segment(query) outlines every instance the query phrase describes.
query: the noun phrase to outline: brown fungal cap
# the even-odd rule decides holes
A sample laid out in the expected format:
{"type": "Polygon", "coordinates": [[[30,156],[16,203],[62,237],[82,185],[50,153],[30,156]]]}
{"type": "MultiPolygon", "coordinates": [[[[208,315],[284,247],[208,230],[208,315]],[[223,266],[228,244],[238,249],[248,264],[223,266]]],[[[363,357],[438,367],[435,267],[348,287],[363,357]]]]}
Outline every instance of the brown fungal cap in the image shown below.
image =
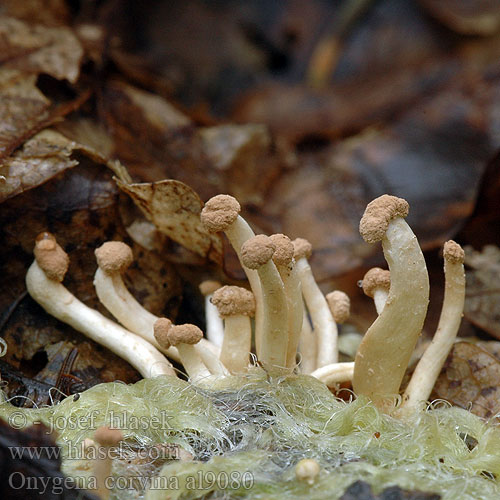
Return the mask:
{"type": "Polygon", "coordinates": [[[244,243],[241,248],[241,258],[244,265],[251,269],[257,269],[268,262],[272,258],[276,248],[271,239],[265,235],[258,235],[252,238],[251,238],[244,243]]]}
{"type": "Polygon", "coordinates": [[[374,291],[377,287],[389,291],[390,287],[390,271],[376,267],[371,269],[367,272],[363,278],[362,283],[363,292],[369,297],[373,298],[374,291]]]}
{"type": "Polygon", "coordinates": [[[58,245],[55,238],[51,233],[43,232],[38,235],[35,242],[34,255],[39,266],[44,272],[48,278],[60,282],[63,280],[69,265],[69,258],[65,251],[58,245]]]}
{"type": "Polygon", "coordinates": [[[303,258],[309,259],[312,254],[312,247],[311,243],[307,240],[303,238],[296,238],[292,243],[294,247],[294,256],[296,260],[303,258]]]}
{"type": "Polygon", "coordinates": [[[98,443],[99,445],[108,447],[111,446],[116,446],[123,438],[122,432],[118,429],[113,429],[107,426],[104,426],[97,429],[94,434],[94,441],[98,443]]]}
{"type": "Polygon", "coordinates": [[[225,286],[215,291],[211,300],[212,302],[218,309],[220,316],[224,318],[228,316],[241,315],[253,316],[255,312],[255,301],[253,293],[244,288],[235,286],[225,286]]]}
{"type": "Polygon", "coordinates": [[[130,266],[133,261],[133,256],[131,248],[126,244],[120,241],[110,241],[105,243],[94,251],[99,267],[107,273],[123,272],[130,266]]]}
{"type": "Polygon", "coordinates": [[[448,240],[444,245],[443,251],[443,255],[444,259],[452,263],[463,264],[465,257],[464,251],[460,245],[452,240],[448,240]]]}
{"type": "Polygon", "coordinates": [[[343,323],[349,318],[350,314],[350,300],[347,294],[341,291],[336,290],[326,295],[326,299],[328,303],[330,309],[335,322],[339,323],[343,323]]]}
{"type": "Polygon", "coordinates": [[[373,243],[381,240],[384,236],[387,230],[390,221],[397,217],[407,217],[409,210],[409,205],[404,199],[385,194],[370,202],[367,206],[359,226],[360,234],[367,243],[373,243]]]}
{"type": "Polygon", "coordinates": [[[167,318],[158,318],[154,324],[154,336],[158,343],[162,348],[168,349],[171,345],[168,337],[168,333],[172,326],[172,322],[167,318]]]}
{"type": "Polygon", "coordinates": [[[241,209],[240,205],[236,199],[229,195],[218,195],[208,200],[201,212],[200,217],[202,224],[209,232],[214,233],[224,231],[236,220],[241,209]]]}
{"type": "Polygon", "coordinates": [[[202,295],[206,296],[212,294],[218,289],[222,286],[220,282],[213,280],[205,280],[199,285],[199,289],[202,294],[202,295]]]}
{"type": "Polygon", "coordinates": [[[276,265],[284,266],[288,265],[292,261],[294,254],[294,247],[289,237],[283,234],[274,234],[269,237],[276,248],[272,258],[276,265]]]}
{"type": "Polygon", "coordinates": [[[190,324],[184,324],[182,325],[175,325],[170,328],[167,333],[168,339],[171,345],[175,346],[182,343],[187,344],[193,345],[198,343],[203,337],[203,333],[196,325],[190,324]]]}

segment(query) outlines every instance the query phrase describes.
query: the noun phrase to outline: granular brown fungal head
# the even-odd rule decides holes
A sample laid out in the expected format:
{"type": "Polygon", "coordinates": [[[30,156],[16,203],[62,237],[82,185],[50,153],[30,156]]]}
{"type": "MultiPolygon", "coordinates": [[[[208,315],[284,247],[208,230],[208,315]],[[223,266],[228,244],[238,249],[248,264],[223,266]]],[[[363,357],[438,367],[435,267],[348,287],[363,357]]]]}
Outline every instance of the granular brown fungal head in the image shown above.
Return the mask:
{"type": "Polygon", "coordinates": [[[305,258],[307,259],[311,257],[312,253],[312,247],[311,243],[307,240],[303,238],[296,238],[292,243],[294,247],[294,254],[295,260],[299,260],[301,258],[305,258]]]}
{"type": "Polygon", "coordinates": [[[289,237],[283,234],[274,234],[269,237],[276,248],[272,258],[275,264],[281,266],[286,266],[290,264],[294,256],[294,247],[289,237]]]}
{"type": "Polygon", "coordinates": [[[188,344],[192,345],[196,344],[203,338],[203,334],[201,330],[195,325],[191,324],[185,324],[181,325],[173,325],[168,331],[167,336],[169,341],[172,346],[176,346],[180,344],[188,344]]]}
{"type": "Polygon", "coordinates": [[[125,243],[118,241],[110,241],[105,243],[95,250],[96,259],[100,268],[109,274],[117,272],[122,273],[130,266],[133,261],[133,256],[131,248],[125,243]]]}
{"type": "Polygon", "coordinates": [[[36,239],[34,251],[35,258],[39,266],[44,272],[48,278],[60,282],[63,280],[69,265],[69,258],[65,251],[58,245],[55,238],[51,233],[43,232],[38,235],[36,239]]]}
{"type": "Polygon", "coordinates": [[[235,286],[225,286],[215,291],[212,297],[211,301],[217,308],[221,317],[225,318],[229,316],[240,315],[253,316],[255,313],[255,301],[253,293],[244,288],[235,286]]]}
{"type": "Polygon", "coordinates": [[[199,285],[199,289],[202,294],[202,295],[206,296],[212,294],[218,289],[222,286],[220,282],[213,280],[205,280],[199,285]]]}
{"type": "Polygon", "coordinates": [[[158,318],[154,324],[154,336],[158,343],[162,348],[167,349],[170,347],[170,342],[168,337],[168,333],[172,326],[172,322],[167,318],[158,318]]]}
{"type": "Polygon", "coordinates": [[[444,259],[451,263],[460,264],[464,264],[465,255],[464,251],[460,245],[452,240],[448,240],[444,245],[443,251],[443,255],[444,259]]]}
{"type": "Polygon", "coordinates": [[[107,426],[102,426],[97,429],[94,434],[94,441],[100,445],[106,447],[116,446],[123,438],[123,433],[118,429],[113,429],[107,426]]]}
{"type": "Polygon", "coordinates": [[[383,289],[389,292],[390,286],[390,271],[376,267],[371,269],[367,272],[363,278],[362,283],[363,292],[368,296],[372,298],[374,293],[375,289],[383,289]]]}
{"type": "Polygon", "coordinates": [[[214,233],[224,231],[236,220],[241,209],[240,205],[236,199],[229,195],[218,195],[208,200],[202,210],[200,217],[202,224],[209,232],[214,233]]]}
{"type": "Polygon", "coordinates": [[[257,269],[267,263],[272,258],[276,248],[270,237],[263,235],[258,235],[252,238],[251,238],[244,243],[241,248],[241,259],[244,265],[250,269],[257,269]]]}
{"type": "Polygon", "coordinates": [[[388,195],[382,195],[369,203],[366,208],[363,216],[360,222],[359,229],[361,235],[367,243],[373,243],[382,240],[385,235],[390,221],[398,217],[407,217],[409,210],[409,205],[404,199],[388,195]]]}
{"type": "Polygon", "coordinates": [[[336,290],[326,295],[326,299],[335,322],[340,323],[344,323],[349,318],[350,314],[350,300],[347,294],[341,291],[336,290]]]}

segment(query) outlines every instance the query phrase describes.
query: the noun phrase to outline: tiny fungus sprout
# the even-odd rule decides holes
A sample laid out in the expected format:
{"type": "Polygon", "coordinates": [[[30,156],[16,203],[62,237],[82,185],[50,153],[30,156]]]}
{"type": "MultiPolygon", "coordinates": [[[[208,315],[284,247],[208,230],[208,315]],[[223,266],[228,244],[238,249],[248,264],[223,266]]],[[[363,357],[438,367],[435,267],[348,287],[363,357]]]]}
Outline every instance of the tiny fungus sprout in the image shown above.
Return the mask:
{"type": "Polygon", "coordinates": [[[376,267],[369,270],[363,278],[362,283],[363,293],[373,299],[377,313],[381,314],[385,306],[389,294],[390,284],[390,271],[376,267]]]}
{"type": "MultiPolygon", "coordinates": [[[[133,261],[132,249],[121,241],[110,241],[95,250],[98,267],[94,279],[94,284],[98,298],[110,313],[127,329],[143,338],[176,361],[181,361],[176,348],[163,349],[154,338],[154,324],[158,317],[147,310],[134,298],[127,288],[122,278],[123,273],[133,261]]],[[[203,338],[202,343],[204,357],[211,358],[218,355],[219,349],[203,338]]]]}
{"type": "Polygon", "coordinates": [[[356,394],[369,396],[378,406],[388,408],[388,399],[397,395],[405,371],[423,325],[428,305],[429,289],[428,273],[422,252],[415,236],[404,220],[408,213],[408,203],[403,199],[388,195],[384,195],[369,203],[360,222],[360,233],[367,243],[373,243],[381,240],[384,254],[389,266],[391,281],[389,293],[384,309],[367,331],[357,351],[353,379],[353,389],[356,394]]]}
{"type": "Polygon", "coordinates": [[[333,317],[337,324],[341,324],[345,322],[349,319],[350,313],[350,300],[348,295],[344,292],[338,290],[330,292],[326,295],[326,299],[333,317]]]}
{"type": "Polygon", "coordinates": [[[311,375],[319,380],[329,387],[334,386],[339,383],[352,381],[354,370],[354,362],[339,362],[324,366],[313,371],[311,375]]]}
{"type": "Polygon", "coordinates": [[[445,243],[443,252],[445,280],[445,294],[438,326],[432,341],[419,361],[403,396],[402,409],[408,408],[412,409],[428,399],[437,378],[456,337],[460,324],[463,312],[465,297],[464,250],[455,242],[451,240],[445,243]]]}
{"type": "Polygon", "coordinates": [[[69,258],[50,233],[43,233],[37,237],[34,252],[35,258],[26,275],[26,283],[28,291],[32,298],[42,306],[47,312],[61,321],[68,324],[91,339],[104,346],[133,365],[144,377],[151,377],[164,374],[175,375],[173,368],[166,358],[153,346],[145,340],[113,322],[98,312],[82,303],[61,284],[69,264],[69,258]]]}
{"type": "Polygon", "coordinates": [[[257,355],[260,361],[268,368],[275,367],[285,368],[287,359],[288,337],[288,305],[283,283],[276,267],[272,260],[276,248],[270,237],[263,235],[258,235],[246,241],[241,247],[241,258],[243,263],[247,268],[256,270],[261,283],[262,300],[262,309],[256,311],[263,316],[262,325],[263,329],[260,348],[257,349],[257,355]]]}
{"type": "Polygon", "coordinates": [[[244,372],[248,368],[249,356],[251,350],[252,332],[250,317],[255,314],[255,302],[253,293],[243,288],[235,286],[225,286],[218,289],[213,293],[212,300],[220,315],[224,320],[224,333],[220,359],[229,372],[234,374],[244,372]]]}
{"type": "Polygon", "coordinates": [[[96,494],[103,500],[109,499],[110,491],[108,487],[108,479],[111,475],[112,471],[112,460],[113,448],[117,447],[119,443],[124,439],[121,431],[117,429],[112,429],[106,426],[104,426],[97,429],[94,434],[94,441],[100,448],[94,460],[94,467],[93,472],[97,486],[96,494]]]}
{"type": "Polygon", "coordinates": [[[321,470],[319,463],[313,459],[302,459],[296,464],[295,469],[295,473],[297,480],[305,482],[311,486],[314,484],[321,470]]]}
{"type": "Polygon", "coordinates": [[[197,326],[190,324],[174,325],[166,318],[159,318],[154,325],[154,335],[159,344],[165,348],[176,345],[183,365],[190,379],[195,383],[200,381],[209,379],[211,375],[204,363],[199,353],[195,348],[195,344],[199,342],[203,336],[202,332],[197,326]]]}
{"type": "Polygon", "coordinates": [[[208,340],[218,347],[222,347],[224,334],[224,329],[223,322],[216,307],[211,301],[214,292],[222,286],[218,281],[210,280],[204,280],[199,286],[200,291],[205,299],[206,335],[208,340]]]}
{"type": "Polygon", "coordinates": [[[283,283],[287,300],[288,310],[288,333],[287,368],[294,368],[296,364],[297,351],[302,328],[304,312],[301,283],[294,260],[294,246],[290,239],[284,234],[275,234],[270,236],[270,238],[276,249],[272,257],[283,283]]]}
{"type": "Polygon", "coordinates": [[[302,287],[302,293],[313,324],[313,330],[317,340],[317,356],[316,367],[319,368],[334,363],[338,361],[337,341],[338,331],[337,327],[326,300],[315,280],[310,267],[308,260],[312,253],[312,246],[308,241],[302,238],[298,238],[293,241],[296,264],[302,287]]]}
{"type": "Polygon", "coordinates": [[[201,212],[200,219],[206,230],[212,233],[223,232],[225,233],[235,251],[246,274],[255,298],[256,304],[256,314],[255,337],[258,352],[262,335],[263,321],[262,315],[258,312],[263,307],[260,281],[256,271],[245,266],[241,258],[241,248],[244,242],[255,236],[254,232],[246,221],[239,214],[241,210],[241,206],[235,198],[229,195],[220,194],[209,199],[205,204],[201,212]]]}

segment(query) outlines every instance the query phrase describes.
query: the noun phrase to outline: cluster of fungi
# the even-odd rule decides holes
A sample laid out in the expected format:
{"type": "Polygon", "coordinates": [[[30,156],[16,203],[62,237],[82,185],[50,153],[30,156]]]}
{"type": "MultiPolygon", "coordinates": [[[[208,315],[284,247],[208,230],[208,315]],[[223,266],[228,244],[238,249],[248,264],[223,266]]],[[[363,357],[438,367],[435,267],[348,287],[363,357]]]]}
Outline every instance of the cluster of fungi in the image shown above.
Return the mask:
{"type": "MultiPolygon", "coordinates": [[[[40,234],[35,243],[35,260],[29,269],[26,278],[28,292],[49,314],[66,323],[125,359],[145,377],[178,376],[168,358],[182,364],[191,383],[216,389],[226,377],[243,376],[250,371],[264,369],[270,377],[281,377],[297,373],[315,377],[329,386],[350,381],[355,394],[367,396],[381,411],[399,418],[425,408],[435,381],[457,334],[463,310],[465,291],[464,252],[456,242],[448,241],[444,246],[445,294],[438,328],[432,341],[418,363],[403,396],[399,395],[402,380],[423,327],[429,299],[429,279],[423,254],[415,236],[405,221],[409,204],[401,198],[384,195],[369,203],[360,223],[361,236],[369,243],[381,241],[389,272],[376,268],[369,271],[363,280],[363,291],[374,300],[378,316],[364,336],[353,362],[338,362],[338,324],[348,320],[350,299],[342,291],[333,291],[325,296],[317,285],[308,262],[312,249],[310,243],[300,238],[293,241],[283,234],[256,235],[240,214],[240,204],[230,195],[217,195],[206,203],[200,215],[203,226],[211,233],[223,232],[233,247],[248,278],[250,289],[209,281],[201,284],[200,289],[206,299],[206,338],[197,326],[190,324],[175,325],[168,319],[155,316],[141,306],[124,285],[122,274],[133,261],[132,250],[123,242],[107,242],[95,251],[98,265],[94,283],[99,300],[117,321],[113,321],[79,301],[62,284],[69,262],[68,256],[49,233],[40,234]]],[[[297,466],[297,477],[311,482],[316,470],[315,464],[301,461],[297,466]]]]}

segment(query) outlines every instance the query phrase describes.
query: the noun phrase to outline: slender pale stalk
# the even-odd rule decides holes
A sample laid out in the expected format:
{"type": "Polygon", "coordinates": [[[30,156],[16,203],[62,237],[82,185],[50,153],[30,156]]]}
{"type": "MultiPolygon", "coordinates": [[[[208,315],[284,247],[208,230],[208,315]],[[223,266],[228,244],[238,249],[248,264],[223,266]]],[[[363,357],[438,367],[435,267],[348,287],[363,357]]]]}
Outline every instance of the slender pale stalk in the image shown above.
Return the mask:
{"type": "Polygon", "coordinates": [[[297,259],[296,265],[302,286],[302,292],[307,307],[310,314],[313,326],[313,330],[317,340],[317,355],[316,366],[319,368],[337,362],[338,360],[337,342],[338,330],[325,298],[314,278],[310,265],[305,257],[297,259]]]}
{"type": "Polygon", "coordinates": [[[26,283],[28,291],[34,300],[40,304],[48,314],[71,326],[91,339],[107,348],[131,364],[146,378],[161,375],[175,375],[173,368],[166,358],[153,346],[145,340],[118,325],[101,314],[82,303],[74,296],[59,282],[48,278],[35,260],[30,267],[26,276],[26,283]]]}
{"type": "Polygon", "coordinates": [[[353,388],[356,394],[369,396],[378,406],[390,410],[387,403],[398,394],[401,381],[422,328],[427,309],[429,293],[429,281],[424,258],[415,236],[402,217],[407,216],[408,206],[404,200],[386,195],[375,200],[369,204],[360,224],[360,231],[367,242],[374,242],[381,239],[383,251],[390,270],[390,289],[387,302],[382,312],[367,331],[356,354],[353,381],[353,388]]]}
{"type": "Polygon", "coordinates": [[[310,374],[316,369],[317,349],[317,342],[308,317],[307,313],[304,308],[302,328],[299,343],[299,350],[301,357],[300,368],[301,366],[301,372],[305,374],[310,374]]]}
{"type": "Polygon", "coordinates": [[[462,318],[465,299],[465,288],[464,253],[461,247],[453,241],[448,241],[445,245],[444,256],[445,290],[444,299],[438,326],[433,339],[418,363],[403,396],[401,410],[411,410],[426,402],[431,394],[434,385],[449,352],[455,340],[462,318]]]}
{"type": "Polygon", "coordinates": [[[200,284],[199,288],[205,299],[206,336],[208,340],[220,349],[223,343],[224,333],[224,327],[223,322],[219,314],[217,309],[214,305],[211,300],[214,292],[222,286],[218,281],[206,280],[200,284]]]}
{"type": "Polygon", "coordinates": [[[248,368],[249,360],[249,354],[251,350],[251,321],[249,317],[242,314],[230,316],[225,317],[224,322],[225,331],[224,338],[224,342],[221,351],[221,361],[232,374],[242,373],[248,368]]]}
{"type": "Polygon", "coordinates": [[[108,488],[108,479],[112,473],[112,464],[111,449],[117,446],[123,438],[121,431],[116,429],[111,429],[108,427],[102,427],[97,429],[94,435],[95,443],[99,445],[96,452],[96,456],[94,460],[93,475],[96,481],[97,487],[96,492],[101,500],[107,500],[109,497],[111,492],[108,488]]]}
{"type": "Polygon", "coordinates": [[[328,386],[332,386],[338,383],[352,381],[354,370],[354,362],[339,362],[319,368],[310,374],[328,386]]]}
{"type": "Polygon", "coordinates": [[[270,238],[263,235],[259,235],[245,242],[242,248],[242,261],[248,267],[257,271],[261,284],[263,303],[262,313],[263,317],[263,332],[261,346],[257,353],[259,360],[268,368],[286,368],[288,339],[288,309],[287,300],[282,280],[275,265],[271,260],[275,247],[270,238]]]}
{"type": "Polygon", "coordinates": [[[379,316],[381,314],[384,309],[388,299],[389,293],[387,290],[383,289],[375,289],[373,293],[373,299],[377,313],[379,316]]]}

